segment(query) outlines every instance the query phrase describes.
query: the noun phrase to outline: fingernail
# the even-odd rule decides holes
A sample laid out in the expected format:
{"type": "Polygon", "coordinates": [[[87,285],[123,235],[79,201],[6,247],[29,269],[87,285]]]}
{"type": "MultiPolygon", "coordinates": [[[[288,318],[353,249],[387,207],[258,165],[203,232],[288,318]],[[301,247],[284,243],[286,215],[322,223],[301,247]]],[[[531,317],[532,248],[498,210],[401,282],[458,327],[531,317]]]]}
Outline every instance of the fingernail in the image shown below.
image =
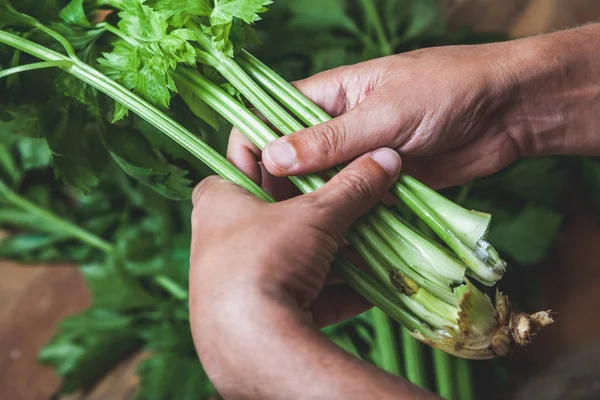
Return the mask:
{"type": "Polygon", "coordinates": [[[401,160],[399,155],[396,151],[386,148],[377,150],[371,154],[372,159],[378,163],[388,174],[393,176],[398,174],[401,166],[401,160]]]}
{"type": "Polygon", "coordinates": [[[287,142],[283,141],[274,141],[276,142],[269,143],[266,147],[266,154],[267,156],[275,166],[281,170],[286,171],[292,169],[296,164],[296,154],[294,150],[287,142]]]}

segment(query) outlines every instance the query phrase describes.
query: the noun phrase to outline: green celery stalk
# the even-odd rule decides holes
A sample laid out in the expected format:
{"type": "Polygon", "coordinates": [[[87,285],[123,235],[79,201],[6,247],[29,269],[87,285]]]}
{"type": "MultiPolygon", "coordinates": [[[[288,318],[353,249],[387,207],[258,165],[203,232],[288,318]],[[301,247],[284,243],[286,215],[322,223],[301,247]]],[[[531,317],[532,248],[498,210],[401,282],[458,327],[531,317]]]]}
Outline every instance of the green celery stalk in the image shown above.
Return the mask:
{"type": "Polygon", "coordinates": [[[433,352],[434,370],[437,392],[439,396],[446,400],[461,400],[456,397],[456,392],[454,368],[454,359],[447,353],[434,349],[433,352]]]}
{"type": "Polygon", "coordinates": [[[111,253],[113,249],[112,244],[104,240],[98,236],[86,230],[59,217],[47,210],[40,207],[14,192],[6,183],[0,181],[0,200],[5,201],[13,206],[25,211],[39,219],[40,223],[40,227],[47,227],[53,232],[61,232],[66,236],[76,239],[103,252],[111,253]]]}
{"type": "Polygon", "coordinates": [[[472,376],[470,365],[468,360],[462,359],[457,359],[456,362],[457,384],[458,399],[463,400],[475,400],[475,388],[472,376]]]}
{"type": "Polygon", "coordinates": [[[377,308],[373,308],[370,312],[371,318],[373,322],[374,333],[375,335],[374,343],[375,361],[378,366],[384,370],[394,375],[401,376],[401,371],[400,362],[397,351],[398,351],[393,326],[388,316],[384,312],[377,308]]]}
{"type": "MultiPolygon", "coordinates": [[[[505,268],[505,264],[499,257],[497,252],[486,241],[482,247],[469,247],[477,233],[483,230],[482,236],[476,239],[483,239],[488,226],[482,227],[482,219],[480,215],[471,213],[456,204],[452,208],[446,207],[449,213],[457,212],[450,217],[441,218],[433,211],[437,205],[442,204],[447,205],[442,196],[432,191],[422,198],[417,196],[403,184],[402,179],[393,187],[392,192],[401,200],[439,236],[472,271],[473,275],[484,284],[491,286],[501,278],[505,268]]],[[[298,117],[312,126],[330,121],[331,117],[308,99],[290,84],[249,53],[242,51],[238,58],[240,64],[247,74],[256,80],[261,86],[265,90],[298,117]]]]}
{"type": "Polygon", "coordinates": [[[401,327],[401,334],[402,348],[404,363],[404,368],[406,372],[406,377],[410,382],[424,389],[428,389],[427,375],[425,371],[425,357],[422,344],[413,337],[412,337],[407,329],[401,327]]]}

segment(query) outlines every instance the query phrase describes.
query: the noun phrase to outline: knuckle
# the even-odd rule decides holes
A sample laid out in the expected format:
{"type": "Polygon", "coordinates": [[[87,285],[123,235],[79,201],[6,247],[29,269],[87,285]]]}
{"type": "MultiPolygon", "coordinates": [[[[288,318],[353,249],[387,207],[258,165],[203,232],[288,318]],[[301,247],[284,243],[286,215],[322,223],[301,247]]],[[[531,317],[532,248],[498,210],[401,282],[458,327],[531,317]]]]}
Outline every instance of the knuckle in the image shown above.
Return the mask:
{"type": "MultiPolygon", "coordinates": [[[[315,239],[316,248],[321,248],[334,253],[342,234],[337,228],[338,222],[335,216],[335,211],[331,208],[336,206],[327,196],[323,196],[311,193],[298,198],[294,205],[295,215],[298,215],[298,223],[306,225],[310,228],[312,233],[310,237],[315,239]]],[[[306,248],[312,248],[310,245],[306,248]]]]}
{"type": "Polygon", "coordinates": [[[205,198],[210,196],[210,194],[215,187],[223,182],[223,179],[217,176],[211,176],[202,180],[195,188],[192,195],[192,199],[195,209],[199,208],[198,205],[202,200],[203,202],[205,198]]]}
{"type": "Polygon", "coordinates": [[[342,151],[343,139],[345,136],[345,129],[343,124],[331,122],[316,127],[313,132],[313,138],[312,142],[315,152],[321,153],[329,157],[335,157],[342,151]]]}
{"type": "Polygon", "coordinates": [[[323,196],[316,193],[311,193],[300,197],[295,201],[294,206],[296,215],[305,220],[310,221],[313,225],[326,226],[330,226],[332,222],[331,210],[332,204],[327,198],[327,196],[323,196]]]}
{"type": "Polygon", "coordinates": [[[368,170],[362,168],[352,171],[348,171],[341,176],[339,181],[345,196],[349,196],[354,201],[360,203],[364,202],[371,198],[373,187],[369,178],[371,174],[368,170]]]}

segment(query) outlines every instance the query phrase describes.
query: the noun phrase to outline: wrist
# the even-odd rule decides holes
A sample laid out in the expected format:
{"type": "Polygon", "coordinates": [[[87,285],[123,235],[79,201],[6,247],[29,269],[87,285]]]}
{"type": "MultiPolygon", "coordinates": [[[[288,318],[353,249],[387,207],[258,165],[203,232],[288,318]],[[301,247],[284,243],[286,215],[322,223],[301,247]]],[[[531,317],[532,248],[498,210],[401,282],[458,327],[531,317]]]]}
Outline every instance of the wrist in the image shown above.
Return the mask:
{"type": "Polygon", "coordinates": [[[505,126],[517,141],[521,156],[566,155],[570,154],[593,155],[600,154],[600,140],[596,140],[596,132],[600,125],[600,103],[597,99],[597,92],[600,81],[600,23],[571,30],[503,43],[505,51],[501,55],[508,84],[506,88],[511,109],[505,126]]]}

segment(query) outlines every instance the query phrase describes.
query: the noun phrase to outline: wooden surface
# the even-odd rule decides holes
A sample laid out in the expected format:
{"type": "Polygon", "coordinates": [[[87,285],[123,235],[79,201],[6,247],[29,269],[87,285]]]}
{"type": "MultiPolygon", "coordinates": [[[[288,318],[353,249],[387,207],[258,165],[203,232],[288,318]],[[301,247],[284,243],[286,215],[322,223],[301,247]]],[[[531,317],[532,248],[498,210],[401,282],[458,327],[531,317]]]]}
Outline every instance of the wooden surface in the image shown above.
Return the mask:
{"type": "MultiPolygon", "coordinates": [[[[89,302],[89,295],[77,270],[70,267],[21,267],[0,263],[0,400],[45,400],[50,398],[60,386],[60,381],[51,370],[37,365],[35,361],[38,349],[50,338],[58,322],[65,316],[85,309],[89,302]]],[[[577,212],[562,236],[557,251],[557,266],[553,274],[548,274],[546,289],[548,297],[561,298],[559,323],[542,336],[530,354],[544,354],[548,351],[582,341],[597,340],[600,324],[595,305],[600,305],[600,250],[600,230],[589,215],[585,211],[577,212]]],[[[450,25],[453,30],[468,25],[480,30],[509,32],[515,36],[522,36],[564,28],[600,18],[600,0],[443,0],[451,20],[450,25]]],[[[124,400],[131,398],[137,382],[134,370],[140,356],[124,362],[90,394],[78,394],[65,398],[69,400],[94,399],[124,400]]]]}
{"type": "Polygon", "coordinates": [[[50,339],[59,321],[66,316],[85,309],[89,303],[89,296],[81,276],[75,268],[66,266],[45,266],[27,267],[4,263],[0,267],[0,400],[37,400],[49,399],[60,386],[60,380],[51,369],[39,366],[36,362],[37,353],[40,347],[50,339]]]}

